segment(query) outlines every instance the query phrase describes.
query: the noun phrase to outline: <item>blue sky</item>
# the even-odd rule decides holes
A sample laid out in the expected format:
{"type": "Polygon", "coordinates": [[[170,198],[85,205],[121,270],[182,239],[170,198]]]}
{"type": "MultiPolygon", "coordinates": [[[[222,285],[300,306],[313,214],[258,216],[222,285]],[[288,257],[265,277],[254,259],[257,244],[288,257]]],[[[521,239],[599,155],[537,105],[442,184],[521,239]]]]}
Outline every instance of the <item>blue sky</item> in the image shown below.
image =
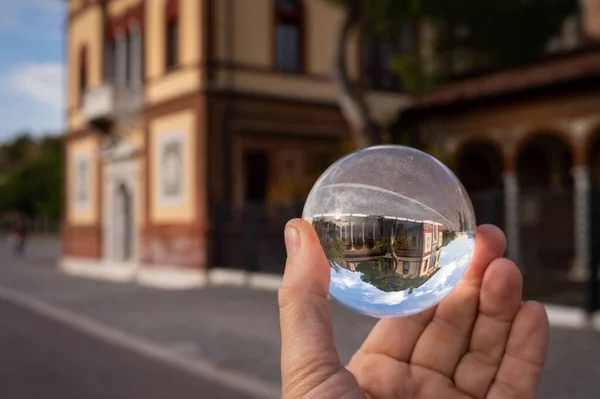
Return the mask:
{"type": "Polygon", "coordinates": [[[65,7],[60,0],[0,0],[0,96],[0,142],[10,139],[16,132],[26,130],[37,135],[44,133],[61,133],[65,123],[64,100],[65,93],[64,80],[64,31],[65,7]]]}
{"type": "Polygon", "coordinates": [[[421,312],[436,305],[454,290],[464,275],[470,263],[474,250],[475,240],[464,235],[455,239],[442,249],[442,254],[440,258],[440,270],[433,275],[430,279],[409,296],[406,291],[392,292],[384,292],[361,279],[362,272],[353,272],[343,268],[338,272],[331,268],[330,296],[354,311],[377,318],[394,317],[404,317],[421,312]]]}

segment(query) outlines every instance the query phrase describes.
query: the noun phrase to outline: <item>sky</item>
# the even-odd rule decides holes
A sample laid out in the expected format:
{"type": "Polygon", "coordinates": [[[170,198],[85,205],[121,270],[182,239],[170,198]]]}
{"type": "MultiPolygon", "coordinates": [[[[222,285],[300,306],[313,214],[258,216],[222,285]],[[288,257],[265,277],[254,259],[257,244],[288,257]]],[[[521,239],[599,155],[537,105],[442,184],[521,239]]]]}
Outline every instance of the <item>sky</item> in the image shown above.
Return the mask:
{"type": "Polygon", "coordinates": [[[17,133],[25,130],[34,135],[49,133],[61,133],[65,126],[64,48],[64,21],[66,13],[62,0],[0,0],[0,142],[10,139],[17,133]]]}
{"type": "Polygon", "coordinates": [[[428,281],[414,291],[413,295],[408,295],[407,291],[391,292],[384,292],[361,279],[362,272],[353,272],[347,269],[340,268],[339,272],[332,268],[331,273],[330,296],[354,311],[377,318],[396,317],[404,317],[421,312],[437,304],[453,291],[464,275],[470,263],[476,241],[465,234],[455,239],[442,249],[440,260],[440,270],[433,275],[428,281]]]}

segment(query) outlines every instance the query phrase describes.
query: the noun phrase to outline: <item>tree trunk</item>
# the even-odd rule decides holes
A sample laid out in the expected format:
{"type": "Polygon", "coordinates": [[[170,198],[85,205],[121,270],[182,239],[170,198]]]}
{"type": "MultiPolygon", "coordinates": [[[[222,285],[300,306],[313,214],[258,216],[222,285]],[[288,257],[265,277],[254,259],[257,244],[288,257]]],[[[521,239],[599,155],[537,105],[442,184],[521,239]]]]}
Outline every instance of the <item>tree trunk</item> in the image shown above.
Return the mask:
{"type": "Polygon", "coordinates": [[[362,148],[382,143],[382,127],[372,120],[369,114],[367,106],[362,97],[353,89],[349,79],[346,66],[348,37],[354,28],[359,26],[361,22],[361,17],[359,1],[353,0],[348,0],[347,2],[345,18],[340,29],[336,45],[333,73],[339,90],[338,101],[342,113],[351,127],[351,133],[353,142],[358,148],[362,148]]]}

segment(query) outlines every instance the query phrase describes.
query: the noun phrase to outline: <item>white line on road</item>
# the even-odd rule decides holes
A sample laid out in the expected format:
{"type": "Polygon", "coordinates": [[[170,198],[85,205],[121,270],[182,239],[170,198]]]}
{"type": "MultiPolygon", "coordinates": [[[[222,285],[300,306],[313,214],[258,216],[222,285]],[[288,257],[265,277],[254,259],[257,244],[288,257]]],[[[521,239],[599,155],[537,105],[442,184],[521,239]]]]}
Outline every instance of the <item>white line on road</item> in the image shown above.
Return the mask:
{"type": "Polygon", "coordinates": [[[196,358],[192,359],[183,357],[173,352],[172,348],[165,347],[139,337],[129,334],[74,313],[43,302],[30,296],[25,295],[11,288],[0,285],[0,298],[4,300],[34,312],[42,316],[62,323],[94,337],[135,352],[159,362],[175,367],[207,380],[211,380],[258,398],[273,399],[282,397],[280,387],[245,374],[218,368],[208,362],[196,358]]]}

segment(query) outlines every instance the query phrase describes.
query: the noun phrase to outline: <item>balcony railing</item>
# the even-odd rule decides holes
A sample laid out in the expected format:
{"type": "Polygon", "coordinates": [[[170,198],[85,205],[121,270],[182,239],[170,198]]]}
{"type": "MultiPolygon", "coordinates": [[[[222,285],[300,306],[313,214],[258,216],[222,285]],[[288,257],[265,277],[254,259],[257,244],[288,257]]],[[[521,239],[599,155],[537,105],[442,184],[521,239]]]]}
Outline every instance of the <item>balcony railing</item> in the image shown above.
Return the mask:
{"type": "Polygon", "coordinates": [[[117,121],[121,119],[128,119],[139,114],[143,104],[143,86],[117,86],[113,84],[104,84],[96,88],[89,90],[84,94],[82,110],[82,114],[87,121],[102,119],[117,121]]]}

